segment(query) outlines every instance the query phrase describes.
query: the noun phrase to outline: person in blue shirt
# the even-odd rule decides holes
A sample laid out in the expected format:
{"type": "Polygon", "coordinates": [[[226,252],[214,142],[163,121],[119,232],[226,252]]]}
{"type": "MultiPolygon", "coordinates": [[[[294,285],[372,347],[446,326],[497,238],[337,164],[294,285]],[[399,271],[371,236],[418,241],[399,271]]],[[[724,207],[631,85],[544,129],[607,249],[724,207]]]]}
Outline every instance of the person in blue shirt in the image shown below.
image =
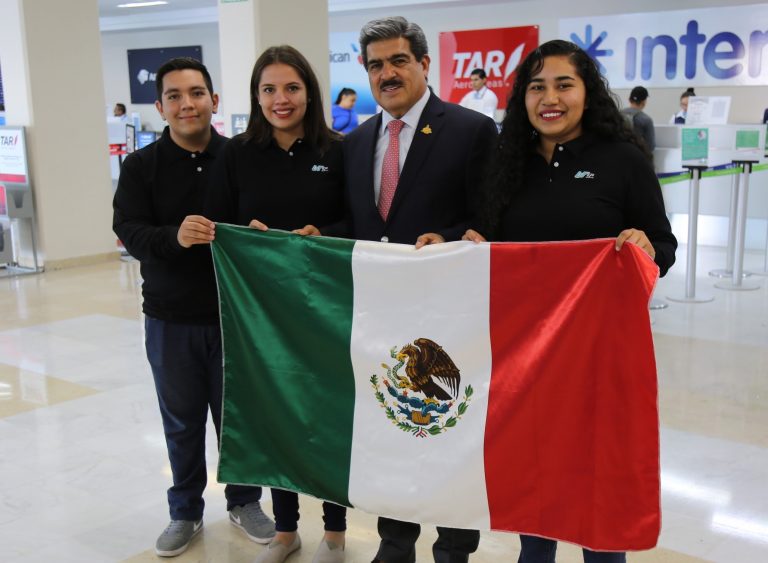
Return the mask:
{"type": "Polygon", "coordinates": [[[358,116],[354,109],[357,98],[355,90],[346,87],[341,89],[332,108],[332,129],[343,134],[347,134],[354,130],[358,125],[358,116]]]}

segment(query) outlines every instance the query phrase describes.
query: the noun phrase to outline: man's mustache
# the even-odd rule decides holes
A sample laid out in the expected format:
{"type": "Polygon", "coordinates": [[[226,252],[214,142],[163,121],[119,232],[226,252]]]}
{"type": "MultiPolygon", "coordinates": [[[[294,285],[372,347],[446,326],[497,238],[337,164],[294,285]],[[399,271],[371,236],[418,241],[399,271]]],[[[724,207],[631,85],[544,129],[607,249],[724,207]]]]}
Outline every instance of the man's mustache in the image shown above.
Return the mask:
{"type": "Polygon", "coordinates": [[[402,81],[395,79],[391,80],[389,80],[384,82],[380,85],[380,89],[383,89],[392,86],[403,86],[402,81]]]}

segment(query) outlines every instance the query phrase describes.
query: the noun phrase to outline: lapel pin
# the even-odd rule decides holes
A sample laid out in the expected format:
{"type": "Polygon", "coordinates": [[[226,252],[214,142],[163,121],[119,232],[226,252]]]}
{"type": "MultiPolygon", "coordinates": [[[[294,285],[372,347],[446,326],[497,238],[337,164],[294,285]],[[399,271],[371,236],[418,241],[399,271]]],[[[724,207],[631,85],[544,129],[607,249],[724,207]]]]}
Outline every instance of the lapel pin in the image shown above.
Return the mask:
{"type": "Polygon", "coordinates": [[[428,124],[423,128],[421,129],[421,133],[428,135],[432,133],[432,130],[429,124],[428,124]]]}

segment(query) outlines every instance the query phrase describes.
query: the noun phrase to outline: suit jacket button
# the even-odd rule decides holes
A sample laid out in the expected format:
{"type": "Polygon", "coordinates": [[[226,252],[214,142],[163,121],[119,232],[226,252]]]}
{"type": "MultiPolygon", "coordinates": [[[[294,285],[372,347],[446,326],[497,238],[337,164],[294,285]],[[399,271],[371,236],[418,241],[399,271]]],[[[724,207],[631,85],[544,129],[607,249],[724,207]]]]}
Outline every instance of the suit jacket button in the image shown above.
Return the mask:
{"type": "Polygon", "coordinates": [[[389,242],[389,238],[386,236],[382,236],[380,240],[380,241],[385,243],[389,242]]]}

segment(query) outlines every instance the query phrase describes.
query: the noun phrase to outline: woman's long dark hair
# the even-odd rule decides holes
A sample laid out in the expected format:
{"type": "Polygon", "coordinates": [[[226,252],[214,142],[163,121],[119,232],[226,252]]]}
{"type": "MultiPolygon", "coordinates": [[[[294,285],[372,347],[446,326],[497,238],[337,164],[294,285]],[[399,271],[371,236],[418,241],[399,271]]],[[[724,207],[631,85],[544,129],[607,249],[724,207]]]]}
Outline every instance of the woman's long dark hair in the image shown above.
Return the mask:
{"type": "Polygon", "coordinates": [[[619,98],[611,92],[605,79],[601,74],[596,64],[587,53],[573,43],[561,40],[554,40],[545,43],[529,54],[518,67],[515,82],[509,99],[496,150],[492,156],[480,206],[478,227],[486,237],[493,237],[496,233],[501,216],[515,193],[520,190],[524,182],[528,164],[539,143],[539,138],[529,120],[525,104],[526,91],[532,79],[544,67],[544,58],[552,56],[567,56],[586,87],[586,103],[581,123],[583,132],[592,134],[605,141],[623,141],[632,143],[650,160],[652,156],[644,144],[633,131],[627,119],[622,116],[619,110],[619,98]]]}
{"type": "Polygon", "coordinates": [[[271,139],[273,134],[272,127],[265,117],[259,104],[258,97],[258,90],[262,73],[267,66],[274,64],[285,64],[294,68],[303,82],[307,90],[307,106],[303,120],[304,140],[323,153],[328,149],[332,140],[342,138],[337,134],[329,129],[325,121],[321,91],[318,80],[311,66],[305,57],[293,47],[288,45],[281,45],[267,48],[256,61],[253,69],[250,86],[251,110],[248,124],[246,130],[241,137],[245,143],[252,140],[260,144],[267,144],[271,139]]]}
{"type": "Polygon", "coordinates": [[[355,90],[351,88],[343,87],[339,92],[336,100],[333,105],[338,105],[342,100],[345,96],[353,95],[357,95],[355,90]]]}

